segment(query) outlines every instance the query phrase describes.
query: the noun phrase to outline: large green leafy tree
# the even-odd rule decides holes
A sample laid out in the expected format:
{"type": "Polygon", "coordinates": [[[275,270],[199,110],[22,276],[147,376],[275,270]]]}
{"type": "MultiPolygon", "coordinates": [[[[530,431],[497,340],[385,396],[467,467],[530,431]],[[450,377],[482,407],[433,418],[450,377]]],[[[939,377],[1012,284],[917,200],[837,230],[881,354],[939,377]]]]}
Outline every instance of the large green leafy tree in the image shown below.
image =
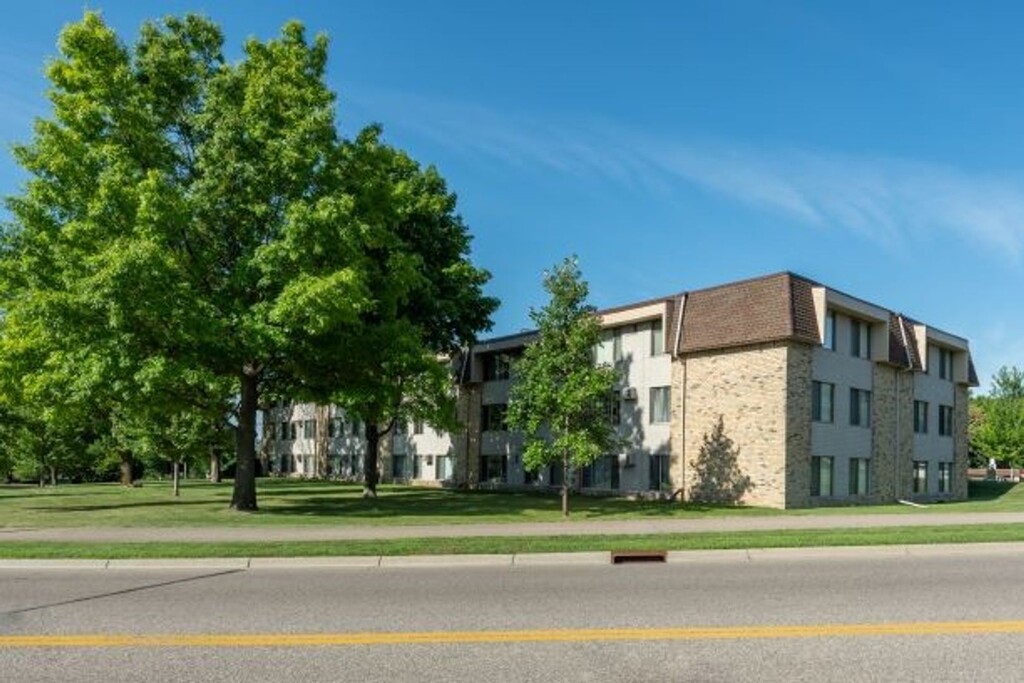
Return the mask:
{"type": "Polygon", "coordinates": [[[344,161],[334,122],[334,97],[324,81],[328,42],[321,35],[309,43],[300,24],[288,23],[277,40],[246,42],[242,60],[231,65],[222,58],[222,36],[216,24],[194,16],[146,24],[133,48],[126,47],[96,13],[62,31],[58,57],[47,66],[53,115],[37,122],[33,141],[16,149],[16,158],[31,176],[23,193],[7,202],[15,221],[4,233],[4,376],[12,386],[56,381],[61,345],[97,377],[124,384],[124,397],[142,396],[148,369],[174,377],[196,367],[216,378],[229,378],[237,400],[237,469],[232,507],[255,510],[255,419],[259,396],[273,384],[313,386],[308,373],[351,362],[330,341],[354,325],[370,298],[360,251],[367,221],[353,213],[353,200],[342,191],[344,161]],[[301,363],[313,354],[318,363],[301,363]]]}
{"type": "Polygon", "coordinates": [[[604,408],[617,380],[617,371],[610,366],[594,364],[594,350],[601,340],[600,324],[592,306],[587,303],[589,289],[574,258],[568,258],[545,275],[544,286],[551,298],[543,309],[531,311],[531,317],[537,328],[537,339],[526,347],[524,354],[512,367],[515,378],[509,399],[508,422],[511,427],[524,432],[526,440],[523,456],[524,466],[532,472],[549,465],[558,465],[562,472],[562,515],[569,515],[568,501],[571,469],[586,466],[618,445],[615,429],[610,423],[604,408]]]}
{"type": "Polygon", "coordinates": [[[380,142],[378,128],[371,127],[343,147],[345,194],[353,199],[353,210],[365,220],[359,235],[363,271],[374,298],[361,310],[354,338],[337,337],[336,343],[355,361],[337,376],[322,372],[317,376],[333,381],[334,400],[361,418],[366,427],[367,456],[364,462],[364,496],[376,496],[380,442],[400,420],[420,419],[443,431],[457,427],[450,360],[462,347],[471,343],[479,331],[487,329],[498,300],[485,296],[482,289],[490,274],[473,266],[469,259],[470,237],[466,226],[455,211],[456,199],[434,168],[423,169],[404,153],[380,142]]]}
{"type": "Polygon", "coordinates": [[[1018,467],[1024,467],[1024,371],[1014,367],[1002,367],[994,374],[989,394],[972,400],[969,434],[972,451],[982,454],[982,461],[991,458],[1018,467]]]}

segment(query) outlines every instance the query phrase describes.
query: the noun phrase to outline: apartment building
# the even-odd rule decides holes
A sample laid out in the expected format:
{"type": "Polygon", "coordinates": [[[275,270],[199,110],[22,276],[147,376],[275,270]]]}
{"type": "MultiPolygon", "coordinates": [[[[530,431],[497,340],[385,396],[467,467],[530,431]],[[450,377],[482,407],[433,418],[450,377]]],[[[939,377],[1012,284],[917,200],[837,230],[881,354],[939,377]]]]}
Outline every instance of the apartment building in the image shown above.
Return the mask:
{"type": "MultiPolygon", "coordinates": [[[[791,273],[781,273],[599,311],[604,332],[596,360],[614,365],[620,372],[619,388],[606,409],[626,446],[576,473],[574,484],[587,491],[658,494],[677,492],[687,500],[700,484],[697,463],[703,442],[721,419],[724,433],[734,444],[738,469],[750,483],[741,500],[749,504],[784,507],[914,500],[959,499],[966,497],[968,386],[977,385],[968,340],[791,273]]],[[[561,485],[559,469],[528,473],[522,466],[522,436],[508,430],[505,421],[514,360],[534,337],[526,333],[482,341],[458,359],[456,377],[461,428],[456,434],[439,434],[423,424],[402,425],[384,442],[382,478],[426,484],[477,487],[540,487],[561,485]]],[[[278,437],[267,441],[276,471],[301,476],[357,477],[363,444],[340,411],[329,407],[293,406],[269,411],[267,422],[278,424],[278,437]],[[340,424],[317,458],[314,437],[307,436],[306,425],[317,411],[340,424]]]]}

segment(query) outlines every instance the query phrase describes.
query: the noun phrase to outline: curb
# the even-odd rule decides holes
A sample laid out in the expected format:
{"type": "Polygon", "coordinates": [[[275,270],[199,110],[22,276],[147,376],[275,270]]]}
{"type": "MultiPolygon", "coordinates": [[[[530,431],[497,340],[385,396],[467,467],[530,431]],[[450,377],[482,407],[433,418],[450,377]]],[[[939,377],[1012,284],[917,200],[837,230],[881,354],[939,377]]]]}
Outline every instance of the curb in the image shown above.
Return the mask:
{"type": "MultiPolygon", "coordinates": [[[[612,566],[611,552],[601,552],[452,555],[365,556],[337,556],[261,558],[73,559],[0,559],[0,570],[36,570],[49,569],[82,570],[215,569],[238,571],[288,569],[385,569],[467,567],[503,567],[612,566]]],[[[674,565],[756,563],[779,561],[799,561],[846,560],[862,558],[912,559],[943,556],[984,557],[1003,554],[1024,555],[1024,542],[996,543],[866,546],[670,551],[666,554],[665,563],[674,565]]],[[[649,562],[642,564],[664,564],[649,562]]]]}

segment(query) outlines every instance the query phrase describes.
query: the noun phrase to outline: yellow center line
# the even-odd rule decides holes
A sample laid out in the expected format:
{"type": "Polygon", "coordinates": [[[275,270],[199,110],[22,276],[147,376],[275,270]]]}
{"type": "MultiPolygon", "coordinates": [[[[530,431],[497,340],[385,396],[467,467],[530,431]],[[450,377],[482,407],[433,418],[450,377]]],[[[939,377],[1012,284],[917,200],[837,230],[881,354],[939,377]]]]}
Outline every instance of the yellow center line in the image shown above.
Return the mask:
{"type": "Polygon", "coordinates": [[[978,622],[925,622],[770,626],[568,629],[541,629],[494,631],[376,632],[330,633],[144,634],[0,635],[0,649],[22,648],[190,647],[301,647],[324,646],[549,642],[686,640],[826,638],[872,636],[970,635],[975,634],[1024,633],[1024,621],[982,621],[978,622]]]}

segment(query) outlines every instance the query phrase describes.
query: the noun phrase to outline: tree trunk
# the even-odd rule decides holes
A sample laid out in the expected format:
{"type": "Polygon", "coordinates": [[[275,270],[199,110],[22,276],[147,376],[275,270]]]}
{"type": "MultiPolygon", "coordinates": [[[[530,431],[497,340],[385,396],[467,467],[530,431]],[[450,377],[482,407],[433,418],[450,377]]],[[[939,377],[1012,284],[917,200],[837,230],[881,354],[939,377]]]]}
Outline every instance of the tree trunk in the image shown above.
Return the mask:
{"type": "Polygon", "coordinates": [[[562,485],[561,489],[562,499],[562,511],[563,517],[569,517],[569,478],[570,474],[569,469],[569,459],[567,454],[563,454],[562,461],[562,485]]]}
{"type": "Polygon", "coordinates": [[[120,458],[119,468],[120,476],[120,484],[123,486],[130,487],[133,483],[133,464],[131,454],[127,451],[120,451],[120,458]]]}
{"type": "Polygon", "coordinates": [[[51,486],[56,487],[57,485],[57,472],[55,466],[49,466],[49,477],[51,486]]]}
{"type": "Polygon", "coordinates": [[[210,448],[210,465],[209,480],[213,483],[221,483],[222,479],[221,468],[221,452],[215,447],[210,448]]]}
{"type": "Polygon", "coordinates": [[[363,498],[375,498],[377,494],[377,486],[379,478],[378,467],[380,436],[379,427],[376,420],[367,420],[365,427],[367,446],[366,456],[364,460],[364,479],[363,498]]]}
{"type": "Polygon", "coordinates": [[[240,401],[238,415],[236,454],[236,468],[231,508],[241,511],[254,511],[258,509],[257,504],[255,474],[255,429],[258,395],[258,372],[252,364],[246,364],[240,376],[240,401]]]}
{"type": "Polygon", "coordinates": [[[173,473],[173,493],[174,497],[179,497],[180,491],[179,462],[175,460],[172,467],[173,473]]]}

